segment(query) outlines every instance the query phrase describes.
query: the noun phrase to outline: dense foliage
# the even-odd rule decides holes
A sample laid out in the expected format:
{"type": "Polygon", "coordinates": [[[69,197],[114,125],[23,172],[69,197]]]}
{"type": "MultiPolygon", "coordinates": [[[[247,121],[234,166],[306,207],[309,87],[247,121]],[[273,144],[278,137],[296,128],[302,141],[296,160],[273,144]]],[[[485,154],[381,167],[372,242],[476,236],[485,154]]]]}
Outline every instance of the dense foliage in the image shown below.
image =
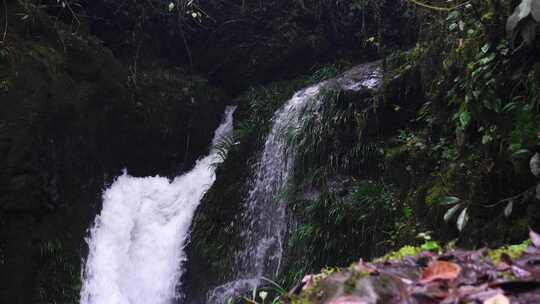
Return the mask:
{"type": "Polygon", "coordinates": [[[374,137],[366,137],[362,118],[367,113],[353,109],[358,102],[340,101],[339,94],[331,93],[323,110],[300,131],[296,131],[299,153],[295,185],[300,191],[300,199],[291,206],[299,220],[289,244],[293,262],[283,278],[286,285],[308,272],[324,266],[345,265],[359,256],[381,255],[386,248],[422,241],[414,238],[419,232],[432,231],[438,239],[458,241],[461,246],[493,245],[522,241],[529,225],[536,227],[538,223],[534,194],[535,180],[529,171],[528,162],[538,142],[540,115],[538,94],[539,70],[534,12],[535,7],[525,0],[514,11],[515,5],[489,2],[462,1],[451,8],[442,3],[427,6],[419,4],[416,14],[422,19],[419,40],[414,48],[406,52],[395,52],[387,57],[387,85],[373,104],[394,106],[394,111],[410,117],[405,125],[396,124],[389,132],[380,132],[374,137]],[[415,96],[422,106],[416,108],[414,104],[397,105],[397,97],[408,92],[415,72],[419,73],[425,97],[415,96]],[[314,188],[323,191],[318,198],[305,200],[305,190],[314,188]],[[405,87],[396,88],[394,80],[408,76],[405,87]],[[362,227],[379,228],[377,233],[365,233],[362,227]],[[383,228],[377,225],[378,218],[385,219],[383,228]],[[364,168],[362,164],[371,164],[375,169],[364,168]],[[402,90],[396,95],[387,93],[402,90]],[[368,192],[366,185],[373,185],[368,192]]]}
{"type": "Polygon", "coordinates": [[[242,0],[149,1],[129,0],[3,0],[0,4],[0,97],[5,104],[0,113],[3,200],[0,222],[5,239],[0,240],[0,263],[5,281],[15,268],[13,280],[11,293],[21,296],[12,303],[37,302],[75,303],[80,285],[80,255],[84,255],[83,235],[96,210],[97,193],[127,162],[140,172],[173,175],[188,167],[207,146],[207,140],[226,99],[237,103],[235,134],[218,145],[223,152],[231,150],[226,162],[218,170],[218,180],[204,200],[194,226],[193,269],[204,274],[200,288],[225,280],[239,241],[238,217],[251,167],[270,127],[272,114],[298,89],[332,77],[362,61],[381,59],[386,74],[382,90],[368,97],[334,91],[325,92],[323,106],[298,128],[284,133],[297,151],[293,179],[284,194],[293,218],[286,250],[286,266],[278,281],[288,288],[306,273],[337,265],[344,266],[361,256],[369,259],[401,246],[425,243],[425,233],[443,242],[454,241],[463,246],[501,245],[522,241],[529,226],[540,228],[540,210],[532,195],[537,182],[529,170],[529,160],[538,142],[537,134],[540,129],[540,58],[538,32],[540,16],[538,1],[422,0],[242,0]],[[209,85],[216,85],[230,94],[226,96],[209,85]],[[159,161],[149,160],[148,155],[158,155],[159,161]],[[53,142],[64,147],[59,152],[53,142]]]}

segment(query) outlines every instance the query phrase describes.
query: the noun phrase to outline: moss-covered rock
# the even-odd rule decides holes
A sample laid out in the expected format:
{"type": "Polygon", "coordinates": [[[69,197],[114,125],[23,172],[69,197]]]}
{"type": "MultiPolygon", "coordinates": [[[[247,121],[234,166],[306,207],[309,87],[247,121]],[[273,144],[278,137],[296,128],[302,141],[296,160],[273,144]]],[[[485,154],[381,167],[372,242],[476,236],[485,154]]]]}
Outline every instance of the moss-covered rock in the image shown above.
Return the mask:
{"type": "Polygon", "coordinates": [[[438,301],[449,299],[465,302],[472,298],[472,294],[486,292],[489,286],[499,286],[505,291],[505,295],[518,303],[530,303],[538,294],[534,289],[520,288],[531,282],[537,282],[538,277],[531,262],[538,259],[538,249],[528,240],[520,244],[489,250],[467,251],[455,249],[441,250],[440,254],[423,250],[419,247],[407,246],[371,263],[367,263],[361,260],[347,268],[333,270],[305,276],[302,282],[281,298],[284,303],[304,304],[313,303],[393,303],[397,301],[423,302],[427,299],[438,301]],[[521,285],[525,277],[527,283],[521,285]]]}

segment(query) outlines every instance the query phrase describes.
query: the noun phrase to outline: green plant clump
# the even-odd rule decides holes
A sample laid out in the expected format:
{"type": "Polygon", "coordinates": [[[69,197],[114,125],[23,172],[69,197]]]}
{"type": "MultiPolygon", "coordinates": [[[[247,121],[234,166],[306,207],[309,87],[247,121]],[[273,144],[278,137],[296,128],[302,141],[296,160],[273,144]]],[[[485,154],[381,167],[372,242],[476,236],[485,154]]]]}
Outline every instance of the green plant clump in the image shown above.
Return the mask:
{"type": "Polygon", "coordinates": [[[530,238],[520,244],[505,246],[500,248],[494,249],[488,251],[488,255],[491,261],[495,263],[499,263],[503,254],[507,255],[513,260],[520,258],[524,253],[527,248],[531,243],[530,238]]]}

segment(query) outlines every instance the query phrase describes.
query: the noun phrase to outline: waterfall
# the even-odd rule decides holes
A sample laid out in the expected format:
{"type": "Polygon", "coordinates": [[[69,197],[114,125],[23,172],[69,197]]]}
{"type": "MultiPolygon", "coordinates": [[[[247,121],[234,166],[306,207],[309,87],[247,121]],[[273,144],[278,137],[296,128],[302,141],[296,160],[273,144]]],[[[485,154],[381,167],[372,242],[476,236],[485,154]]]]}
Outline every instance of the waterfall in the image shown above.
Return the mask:
{"type": "Polygon", "coordinates": [[[210,154],[198,161],[192,170],[172,180],[158,176],[152,177],[136,178],[124,173],[103,193],[103,207],[101,212],[96,218],[88,239],[89,255],[85,264],[80,304],[165,304],[170,303],[179,297],[178,287],[185,260],[184,246],[188,238],[189,230],[194,213],[203,196],[215,180],[215,164],[221,162],[223,156],[215,147],[224,136],[228,136],[232,131],[232,117],[235,107],[227,107],[224,120],[215,132],[210,154]]]}
{"type": "Polygon", "coordinates": [[[286,203],[279,198],[280,191],[282,191],[290,175],[295,154],[295,150],[287,146],[287,139],[285,135],[291,127],[299,126],[303,115],[317,104],[315,101],[322,84],[307,88],[297,93],[274,115],[272,128],[266,139],[263,151],[258,162],[255,167],[251,188],[245,203],[245,211],[242,218],[249,220],[248,226],[241,235],[244,240],[244,249],[238,254],[236,263],[237,267],[236,271],[238,279],[215,288],[208,293],[207,302],[221,304],[240,292],[246,292],[258,285],[264,276],[273,277],[279,270],[281,262],[284,238],[287,227],[286,214],[286,203]]]}
{"type": "Polygon", "coordinates": [[[316,114],[322,106],[323,90],[336,89],[350,91],[373,90],[379,87],[382,77],[379,61],[355,67],[336,78],[327,80],[298,92],[275,113],[272,121],[273,125],[266,139],[263,150],[254,170],[250,190],[245,201],[245,210],[243,218],[248,220],[248,225],[241,235],[244,241],[244,249],[239,252],[236,258],[236,279],[210,290],[207,295],[207,303],[224,304],[229,299],[241,293],[247,292],[259,285],[265,277],[270,278],[276,277],[280,270],[283,254],[283,245],[287,230],[287,204],[282,198],[282,193],[286,188],[289,178],[293,172],[296,153],[296,148],[291,146],[286,136],[300,129],[305,119],[310,115],[316,114]]]}

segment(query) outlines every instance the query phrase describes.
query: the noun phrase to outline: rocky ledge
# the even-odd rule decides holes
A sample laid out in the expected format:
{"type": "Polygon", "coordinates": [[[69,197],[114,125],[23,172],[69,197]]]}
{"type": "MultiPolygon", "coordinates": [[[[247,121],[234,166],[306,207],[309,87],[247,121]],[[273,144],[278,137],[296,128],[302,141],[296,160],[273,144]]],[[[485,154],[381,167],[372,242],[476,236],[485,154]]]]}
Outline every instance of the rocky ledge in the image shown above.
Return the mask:
{"type": "Polygon", "coordinates": [[[441,254],[431,251],[415,251],[413,247],[409,247],[410,254],[397,254],[389,255],[372,263],[360,261],[345,269],[327,270],[320,274],[307,276],[292,290],[285,297],[285,303],[364,304],[387,303],[406,303],[410,304],[439,303],[447,304],[456,303],[506,304],[533,303],[540,303],[540,235],[531,231],[530,239],[522,244],[495,250],[482,249],[473,251],[451,250],[441,254]]]}

